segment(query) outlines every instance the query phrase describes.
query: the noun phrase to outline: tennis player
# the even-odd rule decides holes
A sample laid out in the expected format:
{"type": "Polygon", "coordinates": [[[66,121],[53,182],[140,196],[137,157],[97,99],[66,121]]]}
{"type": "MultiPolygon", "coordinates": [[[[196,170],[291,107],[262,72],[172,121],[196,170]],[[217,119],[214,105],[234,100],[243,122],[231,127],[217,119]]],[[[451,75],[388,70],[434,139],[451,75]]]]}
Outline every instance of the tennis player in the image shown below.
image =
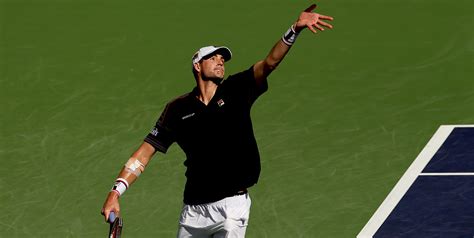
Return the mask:
{"type": "Polygon", "coordinates": [[[165,153],[175,141],[186,154],[185,166],[187,179],[184,191],[184,203],[179,221],[178,237],[216,238],[221,237],[244,237],[248,223],[251,201],[247,189],[257,183],[260,172],[260,157],[253,131],[250,112],[253,102],[268,89],[267,78],[283,59],[292,46],[303,29],[307,28],[314,33],[333,27],[325,21],[333,21],[332,17],[312,12],[317,5],[314,4],[299,15],[298,20],[290,26],[264,59],[257,62],[244,71],[231,75],[224,81],[225,65],[232,57],[230,49],[224,46],[208,46],[200,48],[192,57],[192,71],[197,85],[191,92],[176,98],[168,103],[153,128],[122,169],[102,208],[102,213],[107,221],[110,211],[120,213],[119,198],[142,173],[156,151],[165,153]]]}

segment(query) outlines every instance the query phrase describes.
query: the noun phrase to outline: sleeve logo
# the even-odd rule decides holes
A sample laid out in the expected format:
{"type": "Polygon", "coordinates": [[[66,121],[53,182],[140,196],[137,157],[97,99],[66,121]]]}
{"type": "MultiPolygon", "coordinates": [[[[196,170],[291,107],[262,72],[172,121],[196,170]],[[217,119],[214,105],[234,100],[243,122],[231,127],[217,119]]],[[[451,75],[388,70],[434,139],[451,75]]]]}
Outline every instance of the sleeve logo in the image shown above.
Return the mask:
{"type": "Polygon", "coordinates": [[[150,133],[151,134],[154,136],[157,136],[158,134],[159,133],[157,128],[155,126],[150,133]]]}

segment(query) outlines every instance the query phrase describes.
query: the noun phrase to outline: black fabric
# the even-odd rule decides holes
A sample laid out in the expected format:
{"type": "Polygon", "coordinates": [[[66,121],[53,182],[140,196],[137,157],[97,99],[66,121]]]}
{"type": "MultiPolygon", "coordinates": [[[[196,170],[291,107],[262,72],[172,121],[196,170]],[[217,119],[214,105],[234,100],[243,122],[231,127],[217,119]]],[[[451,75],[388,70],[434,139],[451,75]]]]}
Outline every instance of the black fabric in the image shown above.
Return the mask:
{"type": "Polygon", "coordinates": [[[252,67],[247,70],[230,76],[220,84],[214,96],[207,106],[196,98],[200,91],[196,88],[191,92],[168,103],[152,131],[144,140],[165,154],[171,143],[176,142],[182,148],[186,155],[184,164],[187,168],[186,174],[187,180],[184,193],[184,203],[192,205],[213,202],[232,195],[257,183],[260,171],[260,158],[251,122],[250,111],[252,105],[259,96],[267,90],[268,86],[266,80],[259,83],[255,80],[252,67]]]}

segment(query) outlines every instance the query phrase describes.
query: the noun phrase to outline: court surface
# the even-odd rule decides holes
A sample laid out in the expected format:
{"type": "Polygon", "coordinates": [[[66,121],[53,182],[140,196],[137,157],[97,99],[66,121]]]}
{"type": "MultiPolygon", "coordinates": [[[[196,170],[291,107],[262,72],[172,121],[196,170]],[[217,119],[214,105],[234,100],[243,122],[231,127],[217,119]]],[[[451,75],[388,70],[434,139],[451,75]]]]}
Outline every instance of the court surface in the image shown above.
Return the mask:
{"type": "MultiPolygon", "coordinates": [[[[304,0],[251,0],[229,1],[205,0],[0,0],[0,237],[105,237],[109,229],[99,212],[118,172],[152,127],[168,101],[191,90],[195,85],[190,66],[193,53],[204,45],[226,45],[233,51],[233,59],[226,64],[227,76],[246,69],[265,56],[302,11],[313,2],[304,0]]],[[[308,31],[301,33],[288,55],[269,79],[269,90],[257,100],[252,109],[253,126],[262,161],[262,172],[258,184],[249,189],[252,202],[247,238],[285,238],[292,237],[355,238],[441,124],[473,124],[474,120],[474,30],[474,0],[316,0],[319,13],[334,16],[334,29],[314,35],[308,31]]],[[[123,237],[175,237],[185,181],[184,154],[175,143],[165,155],[157,154],[139,179],[120,200],[124,222],[123,237]]]]}
{"type": "Polygon", "coordinates": [[[457,126],[441,126],[426,146],[406,172],[358,236],[358,238],[393,238],[402,237],[407,238],[412,237],[425,238],[438,237],[449,238],[474,236],[474,202],[474,125],[461,125],[457,126]]]}

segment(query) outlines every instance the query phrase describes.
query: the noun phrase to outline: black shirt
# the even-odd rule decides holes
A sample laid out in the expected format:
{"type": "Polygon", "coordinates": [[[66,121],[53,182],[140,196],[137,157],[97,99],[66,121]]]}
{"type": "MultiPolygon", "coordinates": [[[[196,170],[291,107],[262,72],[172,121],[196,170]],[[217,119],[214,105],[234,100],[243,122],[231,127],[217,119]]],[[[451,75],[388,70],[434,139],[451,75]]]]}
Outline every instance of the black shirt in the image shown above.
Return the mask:
{"type": "Polygon", "coordinates": [[[254,79],[253,66],[247,70],[230,76],[219,85],[211,101],[206,106],[197,98],[200,90],[196,87],[190,92],[175,99],[168,103],[153,129],[144,140],[149,143],[157,150],[165,153],[171,144],[175,141],[182,148],[187,157],[184,164],[187,168],[186,173],[187,180],[184,193],[184,203],[192,205],[213,202],[232,195],[257,183],[260,171],[260,158],[253,131],[250,113],[251,106],[259,96],[268,89],[267,80],[259,83],[254,79]]]}

